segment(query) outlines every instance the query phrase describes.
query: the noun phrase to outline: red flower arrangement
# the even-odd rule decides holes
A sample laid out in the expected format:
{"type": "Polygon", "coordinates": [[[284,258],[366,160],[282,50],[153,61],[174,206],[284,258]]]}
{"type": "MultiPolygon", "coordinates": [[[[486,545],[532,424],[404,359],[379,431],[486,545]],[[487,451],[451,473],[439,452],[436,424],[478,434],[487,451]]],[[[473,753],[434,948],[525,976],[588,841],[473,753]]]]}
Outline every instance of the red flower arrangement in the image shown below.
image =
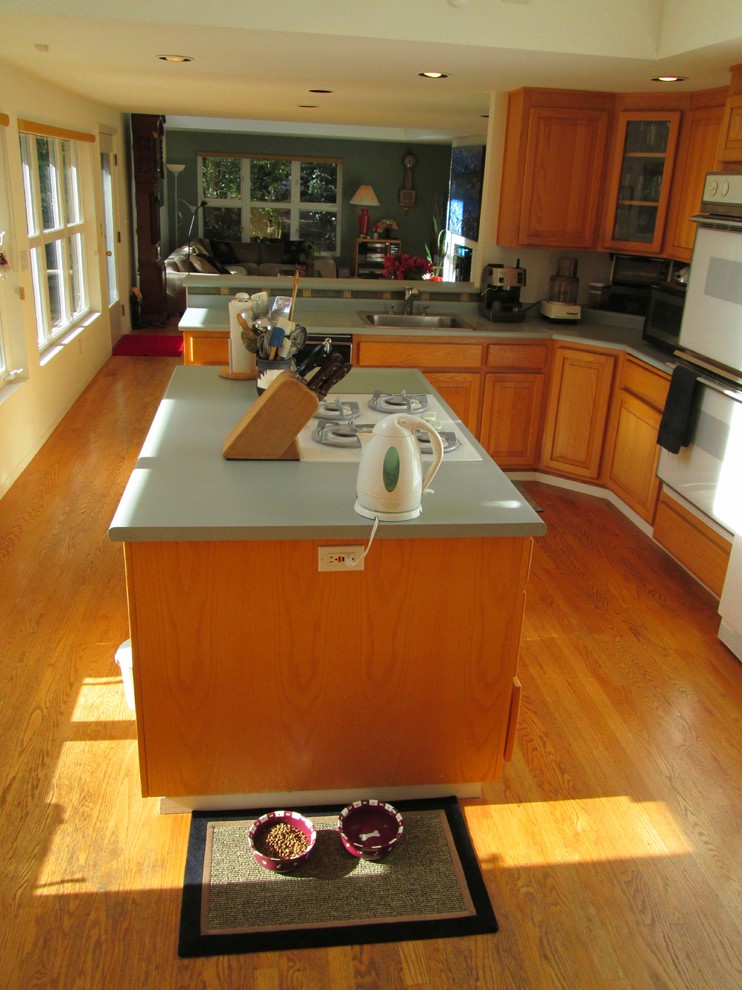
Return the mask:
{"type": "Polygon", "coordinates": [[[431,273],[433,269],[429,261],[425,258],[404,253],[400,255],[387,255],[384,264],[383,276],[388,279],[405,280],[420,280],[431,273]]]}

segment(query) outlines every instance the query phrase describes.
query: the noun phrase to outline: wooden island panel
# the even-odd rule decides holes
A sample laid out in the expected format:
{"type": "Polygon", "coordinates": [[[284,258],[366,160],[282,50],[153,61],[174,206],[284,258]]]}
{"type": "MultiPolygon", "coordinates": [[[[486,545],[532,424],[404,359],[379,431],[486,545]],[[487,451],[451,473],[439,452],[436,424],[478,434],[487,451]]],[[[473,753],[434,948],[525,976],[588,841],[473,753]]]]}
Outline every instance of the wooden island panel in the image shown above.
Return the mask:
{"type": "Polygon", "coordinates": [[[532,538],[386,539],[376,538],[362,572],[318,573],[318,541],[129,542],[125,545],[142,788],[144,796],[246,793],[475,782],[498,778],[515,729],[513,696],[532,538]]]}

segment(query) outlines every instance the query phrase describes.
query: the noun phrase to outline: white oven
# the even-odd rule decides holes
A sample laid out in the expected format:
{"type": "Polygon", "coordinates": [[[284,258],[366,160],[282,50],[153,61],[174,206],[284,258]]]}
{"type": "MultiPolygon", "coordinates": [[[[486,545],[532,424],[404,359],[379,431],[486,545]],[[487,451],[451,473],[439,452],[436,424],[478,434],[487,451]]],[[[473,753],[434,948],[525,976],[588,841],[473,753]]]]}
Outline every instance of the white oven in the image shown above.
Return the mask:
{"type": "Polygon", "coordinates": [[[698,378],[695,406],[689,444],[676,453],[661,449],[657,474],[661,480],[684,500],[728,533],[742,532],[742,390],[706,376],[698,378]]]}

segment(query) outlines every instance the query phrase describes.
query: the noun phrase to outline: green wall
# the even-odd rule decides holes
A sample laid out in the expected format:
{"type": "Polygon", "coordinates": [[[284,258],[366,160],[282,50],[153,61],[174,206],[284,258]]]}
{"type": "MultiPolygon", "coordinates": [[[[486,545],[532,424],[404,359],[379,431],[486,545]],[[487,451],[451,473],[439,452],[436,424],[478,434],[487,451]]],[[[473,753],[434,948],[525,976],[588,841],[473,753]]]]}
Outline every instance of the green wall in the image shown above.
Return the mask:
{"type": "MultiPolygon", "coordinates": [[[[359,208],[348,204],[360,184],[372,185],[380,202],[380,207],[370,209],[371,226],[378,219],[390,217],[399,220],[402,251],[424,255],[424,245],[432,239],[432,212],[447,203],[451,152],[449,145],[348,140],[329,138],[292,137],[230,132],[170,130],[166,130],[166,161],[186,164],[178,179],[178,198],[193,204],[197,203],[196,157],[199,152],[263,153],[299,157],[312,156],[343,159],[343,205],[340,242],[341,255],[335,259],[338,265],[352,269],[358,226],[359,208]],[[405,216],[398,202],[398,191],[404,179],[403,156],[410,150],[418,160],[413,172],[413,186],[417,193],[416,203],[405,216]]],[[[172,218],[173,175],[166,171],[166,217],[172,218]]],[[[181,240],[188,227],[185,217],[181,222],[181,240]]],[[[178,245],[170,243],[166,245],[165,255],[178,245]]]]}

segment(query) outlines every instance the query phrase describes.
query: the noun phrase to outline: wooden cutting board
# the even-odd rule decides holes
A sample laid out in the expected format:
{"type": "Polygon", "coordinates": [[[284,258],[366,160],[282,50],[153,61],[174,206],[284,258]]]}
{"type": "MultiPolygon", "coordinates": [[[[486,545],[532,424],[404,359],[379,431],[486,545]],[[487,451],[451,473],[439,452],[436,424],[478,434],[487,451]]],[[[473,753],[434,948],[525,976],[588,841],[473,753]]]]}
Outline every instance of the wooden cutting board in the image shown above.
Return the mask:
{"type": "Polygon", "coordinates": [[[264,459],[268,460],[289,459],[296,460],[300,459],[296,436],[316,412],[319,405],[317,397],[307,386],[292,376],[290,372],[281,372],[228,435],[224,442],[222,453],[225,459],[264,459]]]}

